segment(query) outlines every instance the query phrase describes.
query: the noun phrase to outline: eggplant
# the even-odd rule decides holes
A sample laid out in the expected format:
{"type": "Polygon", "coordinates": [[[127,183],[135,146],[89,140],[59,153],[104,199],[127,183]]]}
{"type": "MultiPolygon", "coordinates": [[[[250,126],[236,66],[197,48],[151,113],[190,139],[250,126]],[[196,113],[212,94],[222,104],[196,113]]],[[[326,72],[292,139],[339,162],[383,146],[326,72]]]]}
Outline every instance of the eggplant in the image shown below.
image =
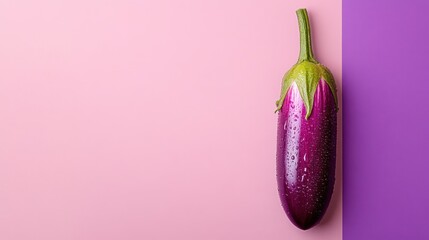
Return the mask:
{"type": "Polygon", "coordinates": [[[292,223],[300,229],[307,230],[320,222],[328,207],[333,192],[335,179],[336,153],[337,116],[338,106],[336,85],[332,74],[329,69],[314,59],[312,48],[310,26],[306,9],[300,9],[296,11],[298,18],[300,34],[300,53],[298,61],[283,77],[282,87],[280,99],[276,102],[278,115],[277,143],[276,166],[278,190],[283,209],[292,223]]]}

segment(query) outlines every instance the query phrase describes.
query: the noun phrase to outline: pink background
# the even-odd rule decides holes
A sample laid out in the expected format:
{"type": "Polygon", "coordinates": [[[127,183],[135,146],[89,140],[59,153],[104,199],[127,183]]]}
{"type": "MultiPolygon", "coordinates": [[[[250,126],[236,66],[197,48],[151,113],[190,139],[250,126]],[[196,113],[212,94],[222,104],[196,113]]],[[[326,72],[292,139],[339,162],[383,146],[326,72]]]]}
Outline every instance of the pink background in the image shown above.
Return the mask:
{"type": "Polygon", "coordinates": [[[332,240],[341,239],[341,163],[337,169],[337,183],[334,198],[325,218],[320,225],[306,232],[296,229],[287,219],[280,206],[275,179],[276,116],[273,112],[284,73],[298,58],[298,32],[295,10],[300,7],[308,7],[312,21],[316,55],[320,61],[331,68],[341,89],[341,0],[285,1],[167,1],[107,1],[9,0],[0,3],[0,239],[13,240],[176,239],[305,239],[332,240]]]}

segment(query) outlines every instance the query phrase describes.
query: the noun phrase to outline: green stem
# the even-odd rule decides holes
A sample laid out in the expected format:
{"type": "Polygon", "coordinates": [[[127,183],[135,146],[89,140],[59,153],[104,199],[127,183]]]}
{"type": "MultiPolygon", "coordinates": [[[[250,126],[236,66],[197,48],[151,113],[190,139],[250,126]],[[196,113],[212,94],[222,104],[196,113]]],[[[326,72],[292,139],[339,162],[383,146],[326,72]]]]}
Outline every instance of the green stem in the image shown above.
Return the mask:
{"type": "Polygon", "coordinates": [[[299,57],[298,62],[299,63],[303,61],[308,61],[316,63],[318,62],[314,59],[312,48],[311,37],[311,32],[309,20],[307,10],[305,9],[298,9],[296,12],[298,18],[300,35],[300,53],[299,57]]]}

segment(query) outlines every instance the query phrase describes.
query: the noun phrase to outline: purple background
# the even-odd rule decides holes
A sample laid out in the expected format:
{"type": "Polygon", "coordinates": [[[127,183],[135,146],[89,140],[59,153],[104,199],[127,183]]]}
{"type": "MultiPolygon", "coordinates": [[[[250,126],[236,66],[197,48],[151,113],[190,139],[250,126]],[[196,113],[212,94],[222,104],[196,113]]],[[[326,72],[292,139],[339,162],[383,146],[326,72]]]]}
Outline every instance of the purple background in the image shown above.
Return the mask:
{"type": "Polygon", "coordinates": [[[400,239],[429,239],[429,69],[428,59],[429,49],[429,1],[356,0],[343,0],[343,115],[344,129],[343,138],[344,156],[344,221],[343,232],[345,240],[400,239]]]}

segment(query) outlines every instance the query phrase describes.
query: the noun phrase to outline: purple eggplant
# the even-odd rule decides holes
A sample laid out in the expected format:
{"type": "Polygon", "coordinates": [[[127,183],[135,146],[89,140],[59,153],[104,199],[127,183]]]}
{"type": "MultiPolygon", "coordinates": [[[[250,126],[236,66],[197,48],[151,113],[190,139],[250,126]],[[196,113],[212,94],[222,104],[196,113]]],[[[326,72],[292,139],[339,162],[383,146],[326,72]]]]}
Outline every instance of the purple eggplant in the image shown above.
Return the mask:
{"type": "Polygon", "coordinates": [[[300,32],[300,55],[298,61],[284,76],[280,100],[277,101],[278,122],[277,139],[277,180],[279,194],[283,208],[292,223],[301,229],[306,230],[316,225],[322,218],[328,207],[333,191],[335,179],[337,118],[338,107],[335,82],[331,72],[314,58],[312,50],[310,28],[307,11],[300,8],[297,12],[300,32]]]}

